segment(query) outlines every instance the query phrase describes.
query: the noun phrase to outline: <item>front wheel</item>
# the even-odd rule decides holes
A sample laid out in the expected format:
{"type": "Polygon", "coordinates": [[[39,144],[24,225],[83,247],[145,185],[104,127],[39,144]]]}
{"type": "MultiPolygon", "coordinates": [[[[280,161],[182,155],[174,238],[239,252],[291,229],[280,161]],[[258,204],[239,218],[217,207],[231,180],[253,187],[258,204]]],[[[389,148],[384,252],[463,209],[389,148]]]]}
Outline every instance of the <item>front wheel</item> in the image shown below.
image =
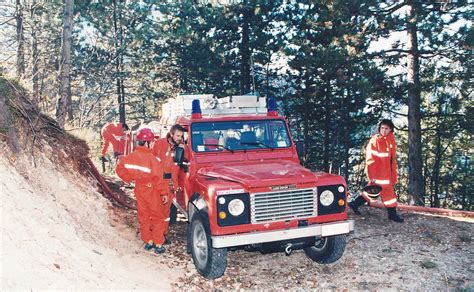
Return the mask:
{"type": "Polygon", "coordinates": [[[344,252],[346,244],[346,235],[336,235],[317,239],[314,245],[310,247],[305,248],[304,250],[307,257],[316,262],[324,264],[334,263],[341,258],[344,252]]]}
{"type": "Polygon", "coordinates": [[[225,271],[227,263],[227,248],[222,248],[218,249],[212,247],[210,232],[205,227],[199,215],[195,215],[192,219],[190,228],[192,228],[188,234],[190,237],[191,251],[195,267],[202,276],[208,279],[214,279],[223,275],[225,271]]]}

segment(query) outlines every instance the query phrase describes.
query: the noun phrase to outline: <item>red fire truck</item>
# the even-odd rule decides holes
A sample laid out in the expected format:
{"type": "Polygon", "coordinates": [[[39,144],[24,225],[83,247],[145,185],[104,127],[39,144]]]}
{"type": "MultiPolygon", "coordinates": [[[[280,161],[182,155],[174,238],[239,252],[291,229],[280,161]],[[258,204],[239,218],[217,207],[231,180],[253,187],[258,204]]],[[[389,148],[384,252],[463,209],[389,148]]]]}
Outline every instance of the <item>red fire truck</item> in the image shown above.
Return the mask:
{"type": "Polygon", "coordinates": [[[192,254],[194,264],[201,275],[210,279],[222,276],[226,268],[228,250],[239,248],[263,251],[281,251],[289,255],[292,250],[303,249],[309,259],[323,264],[333,263],[343,255],[346,243],[346,235],[354,229],[353,220],[347,220],[347,184],[341,176],[320,172],[312,172],[301,165],[286,120],[276,112],[276,102],[255,96],[237,96],[217,99],[207,95],[198,97],[182,96],[180,102],[173,101],[163,113],[170,124],[177,123],[187,129],[185,155],[180,149],[175,155],[175,161],[181,165],[177,195],[174,203],[188,221],[187,236],[188,251],[192,254]],[[180,109],[172,108],[177,104],[180,109]]]}

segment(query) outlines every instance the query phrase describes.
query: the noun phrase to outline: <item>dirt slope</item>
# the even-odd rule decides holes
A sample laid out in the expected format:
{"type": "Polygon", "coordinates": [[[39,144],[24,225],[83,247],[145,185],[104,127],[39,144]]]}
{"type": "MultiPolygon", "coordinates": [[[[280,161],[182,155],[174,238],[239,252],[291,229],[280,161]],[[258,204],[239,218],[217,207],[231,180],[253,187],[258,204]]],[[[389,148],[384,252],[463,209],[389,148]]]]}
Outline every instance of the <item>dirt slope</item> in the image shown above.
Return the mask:
{"type": "Polygon", "coordinates": [[[111,204],[90,188],[86,188],[56,170],[47,161],[41,162],[41,166],[35,169],[25,165],[16,165],[20,170],[16,170],[5,157],[0,156],[1,218],[1,283],[0,290],[21,289],[145,289],[171,290],[170,284],[175,278],[176,272],[157,261],[155,256],[143,252],[133,229],[119,231],[113,227],[108,212],[111,204]]]}
{"type": "Polygon", "coordinates": [[[58,127],[55,121],[41,113],[27,97],[27,93],[18,83],[0,77],[0,209],[1,213],[0,268],[0,291],[24,289],[72,289],[83,290],[102,289],[127,290],[136,289],[171,290],[171,284],[180,273],[178,269],[167,267],[152,254],[143,252],[142,244],[133,228],[124,228],[115,221],[112,204],[96,191],[94,181],[87,176],[87,169],[80,161],[89,154],[86,143],[66,133],[58,127]]]}

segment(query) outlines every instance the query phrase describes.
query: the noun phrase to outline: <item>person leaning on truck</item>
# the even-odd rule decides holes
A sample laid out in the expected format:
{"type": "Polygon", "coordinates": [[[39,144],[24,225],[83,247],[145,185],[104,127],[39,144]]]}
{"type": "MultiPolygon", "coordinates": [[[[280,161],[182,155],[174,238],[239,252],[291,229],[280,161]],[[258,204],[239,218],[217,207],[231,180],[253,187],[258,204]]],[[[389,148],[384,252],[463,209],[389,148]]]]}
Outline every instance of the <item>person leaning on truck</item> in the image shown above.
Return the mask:
{"type": "Polygon", "coordinates": [[[129,131],[129,127],[125,124],[119,123],[109,123],[105,124],[101,130],[101,135],[103,142],[101,153],[101,160],[105,162],[105,157],[109,144],[112,144],[114,155],[115,158],[124,153],[120,153],[120,139],[125,135],[125,131],[129,131]]]}
{"type": "Polygon", "coordinates": [[[137,136],[138,145],[134,151],[120,160],[116,168],[116,173],[124,182],[129,183],[135,180],[135,187],[134,192],[137,203],[138,216],[140,227],[140,234],[141,238],[145,244],[145,250],[149,250],[154,249],[154,252],[158,254],[165,252],[163,245],[165,243],[164,230],[167,226],[162,215],[164,213],[162,209],[166,207],[160,196],[160,189],[162,173],[162,167],[156,158],[152,153],[149,143],[154,140],[154,135],[152,131],[146,127],[138,131],[137,136]]]}
{"type": "MultiPolygon", "coordinates": [[[[366,169],[369,181],[369,184],[375,184],[381,186],[380,196],[388,212],[388,219],[397,222],[402,222],[405,220],[399,216],[396,211],[397,202],[397,198],[394,191],[394,187],[398,180],[397,174],[396,153],[396,144],[394,136],[394,125],[392,121],[384,118],[378,125],[378,134],[372,136],[366,148],[366,169]]],[[[360,215],[359,207],[372,200],[364,191],[361,196],[349,203],[349,207],[353,210],[355,214],[360,215]]]]}
{"type": "MultiPolygon", "coordinates": [[[[166,236],[168,229],[170,217],[170,209],[175,189],[178,185],[178,180],[179,166],[175,164],[173,157],[174,157],[174,150],[178,147],[184,148],[184,135],[185,129],[177,123],[171,127],[170,131],[166,136],[155,141],[152,152],[160,162],[163,168],[163,175],[160,188],[162,198],[166,206],[162,211],[166,212],[163,215],[166,221],[165,236],[166,236]]],[[[170,243],[168,239],[166,243],[170,243]]]]}

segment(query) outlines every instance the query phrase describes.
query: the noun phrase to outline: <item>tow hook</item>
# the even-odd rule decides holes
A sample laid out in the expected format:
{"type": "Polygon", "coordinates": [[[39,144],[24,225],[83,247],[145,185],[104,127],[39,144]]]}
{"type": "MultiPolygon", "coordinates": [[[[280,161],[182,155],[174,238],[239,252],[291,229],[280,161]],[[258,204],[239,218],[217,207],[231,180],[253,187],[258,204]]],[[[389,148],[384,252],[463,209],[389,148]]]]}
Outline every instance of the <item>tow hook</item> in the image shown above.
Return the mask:
{"type": "Polygon", "coordinates": [[[285,248],[285,250],[284,248],[285,254],[286,256],[290,256],[292,251],[292,244],[290,243],[288,243],[285,248]]]}

